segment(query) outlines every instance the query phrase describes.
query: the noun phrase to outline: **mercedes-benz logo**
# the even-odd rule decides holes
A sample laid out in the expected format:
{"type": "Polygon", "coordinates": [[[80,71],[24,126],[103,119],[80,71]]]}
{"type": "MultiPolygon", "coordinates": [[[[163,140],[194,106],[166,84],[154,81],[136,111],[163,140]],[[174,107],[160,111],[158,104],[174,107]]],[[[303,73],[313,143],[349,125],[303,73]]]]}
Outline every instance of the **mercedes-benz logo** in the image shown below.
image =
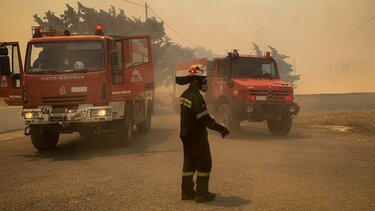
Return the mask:
{"type": "Polygon", "coordinates": [[[273,99],[275,96],[273,91],[271,90],[270,89],[267,93],[267,98],[269,99],[273,99]]]}

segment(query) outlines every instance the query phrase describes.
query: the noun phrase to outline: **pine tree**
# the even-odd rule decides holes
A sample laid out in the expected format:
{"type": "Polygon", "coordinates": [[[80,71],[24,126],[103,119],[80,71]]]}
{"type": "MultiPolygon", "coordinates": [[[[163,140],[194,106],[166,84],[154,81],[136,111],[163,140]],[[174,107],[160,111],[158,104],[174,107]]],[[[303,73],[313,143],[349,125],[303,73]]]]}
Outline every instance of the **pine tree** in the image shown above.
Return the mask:
{"type": "Polygon", "coordinates": [[[295,82],[300,79],[300,75],[293,75],[293,71],[294,72],[292,64],[289,63],[284,60],[289,58],[289,56],[282,54],[281,54],[274,48],[270,46],[267,47],[271,50],[271,54],[272,56],[275,60],[277,64],[279,73],[281,79],[294,85],[295,87],[295,82]]]}
{"type": "Polygon", "coordinates": [[[263,54],[259,47],[256,43],[252,42],[253,48],[256,54],[257,57],[258,55],[258,57],[263,55],[263,54]]]}

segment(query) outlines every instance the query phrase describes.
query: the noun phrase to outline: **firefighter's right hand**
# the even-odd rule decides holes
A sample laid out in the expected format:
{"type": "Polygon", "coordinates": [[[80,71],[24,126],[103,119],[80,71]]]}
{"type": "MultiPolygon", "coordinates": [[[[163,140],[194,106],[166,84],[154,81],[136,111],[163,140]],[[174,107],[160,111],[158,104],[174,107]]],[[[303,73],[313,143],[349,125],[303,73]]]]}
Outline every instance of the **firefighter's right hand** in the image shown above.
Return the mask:
{"type": "Polygon", "coordinates": [[[225,138],[228,134],[229,136],[229,131],[226,127],[222,126],[221,127],[220,131],[219,131],[222,137],[223,138],[225,138]]]}

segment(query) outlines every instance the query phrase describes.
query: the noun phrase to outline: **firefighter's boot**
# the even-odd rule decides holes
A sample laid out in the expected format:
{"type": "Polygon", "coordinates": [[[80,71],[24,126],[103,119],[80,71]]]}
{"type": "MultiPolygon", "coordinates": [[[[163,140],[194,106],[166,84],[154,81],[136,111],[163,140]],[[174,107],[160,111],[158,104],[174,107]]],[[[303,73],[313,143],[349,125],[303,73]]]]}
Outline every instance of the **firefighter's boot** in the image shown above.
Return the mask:
{"type": "Polygon", "coordinates": [[[212,201],[216,198],[216,194],[215,193],[211,193],[208,191],[209,181],[209,176],[205,176],[201,177],[202,176],[197,176],[197,183],[196,190],[197,190],[195,199],[196,203],[200,203],[212,201]]]}
{"type": "Polygon", "coordinates": [[[191,200],[195,199],[196,192],[195,192],[194,188],[193,175],[189,176],[182,176],[182,180],[181,189],[182,189],[181,200],[191,200]]]}

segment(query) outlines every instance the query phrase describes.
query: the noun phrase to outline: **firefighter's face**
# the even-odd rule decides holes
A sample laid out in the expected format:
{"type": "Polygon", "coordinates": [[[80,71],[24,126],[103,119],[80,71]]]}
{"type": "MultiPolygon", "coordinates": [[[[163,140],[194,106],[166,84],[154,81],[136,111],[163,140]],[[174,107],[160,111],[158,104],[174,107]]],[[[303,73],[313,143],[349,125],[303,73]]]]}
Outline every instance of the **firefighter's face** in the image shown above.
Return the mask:
{"type": "Polygon", "coordinates": [[[208,89],[207,78],[205,77],[201,78],[200,77],[198,81],[199,87],[199,88],[202,92],[206,92],[208,89]]]}

